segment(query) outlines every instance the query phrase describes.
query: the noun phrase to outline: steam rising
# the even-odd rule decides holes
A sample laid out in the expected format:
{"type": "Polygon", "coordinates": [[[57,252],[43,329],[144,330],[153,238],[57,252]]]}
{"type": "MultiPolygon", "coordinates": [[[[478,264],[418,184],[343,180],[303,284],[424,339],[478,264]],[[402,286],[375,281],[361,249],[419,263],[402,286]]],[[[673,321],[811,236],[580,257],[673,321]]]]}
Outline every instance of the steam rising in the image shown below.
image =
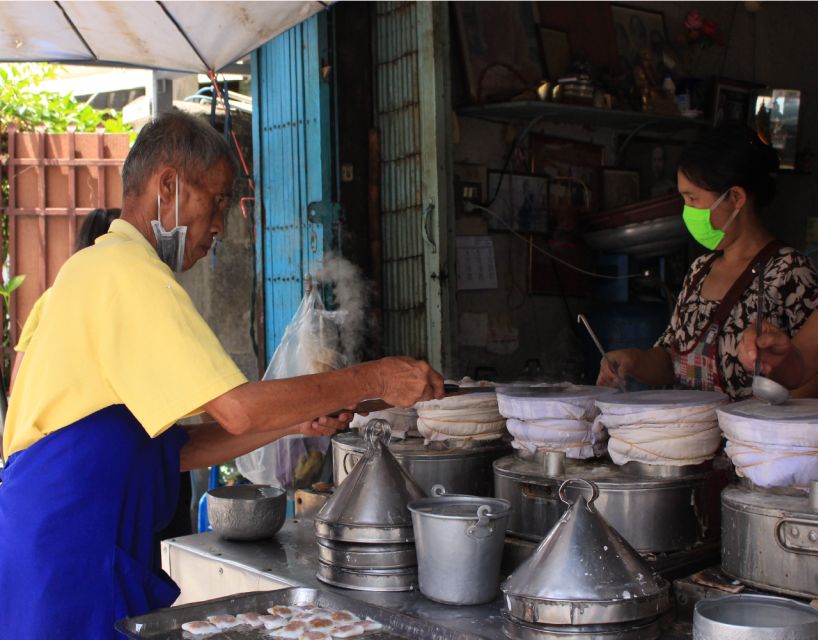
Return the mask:
{"type": "Polygon", "coordinates": [[[324,259],[323,267],[316,277],[325,285],[333,285],[335,318],[338,325],[342,354],[349,365],[361,360],[366,339],[370,334],[373,327],[370,313],[371,297],[371,287],[358,266],[343,258],[334,254],[327,254],[324,259]]]}

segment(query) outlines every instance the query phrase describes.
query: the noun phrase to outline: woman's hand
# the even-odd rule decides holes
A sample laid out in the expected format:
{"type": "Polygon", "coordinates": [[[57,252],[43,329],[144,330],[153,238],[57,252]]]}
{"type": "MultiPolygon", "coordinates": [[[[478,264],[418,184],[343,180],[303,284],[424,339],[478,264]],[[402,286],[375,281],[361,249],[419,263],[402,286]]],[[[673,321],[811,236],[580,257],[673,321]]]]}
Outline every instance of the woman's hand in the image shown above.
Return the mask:
{"type": "Polygon", "coordinates": [[[741,334],[738,350],[738,357],[743,367],[750,372],[754,370],[756,361],[760,353],[761,363],[760,370],[763,375],[769,376],[771,372],[781,365],[790,353],[792,346],[789,336],[774,325],[764,322],[762,328],[762,335],[758,336],[755,325],[747,329],[741,334]]]}
{"type": "Polygon", "coordinates": [[[632,374],[637,362],[639,351],[638,349],[623,349],[606,353],[606,357],[601,359],[599,372],[596,385],[604,386],[618,386],[623,379],[632,374]]]}
{"type": "Polygon", "coordinates": [[[435,398],[439,399],[444,397],[444,380],[442,376],[425,362],[406,357],[387,357],[373,363],[381,386],[381,398],[395,407],[410,407],[417,402],[435,398]]]}

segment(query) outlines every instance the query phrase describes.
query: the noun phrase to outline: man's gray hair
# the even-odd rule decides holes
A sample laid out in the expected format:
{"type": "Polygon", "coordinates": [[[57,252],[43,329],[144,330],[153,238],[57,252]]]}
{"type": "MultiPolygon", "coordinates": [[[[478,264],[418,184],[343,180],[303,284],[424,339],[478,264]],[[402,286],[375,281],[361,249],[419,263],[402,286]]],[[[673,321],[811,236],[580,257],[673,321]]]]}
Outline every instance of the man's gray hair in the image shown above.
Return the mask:
{"type": "Polygon", "coordinates": [[[198,182],[206,171],[221,161],[225,161],[235,169],[234,157],[225,139],[204,119],[175,109],[159,116],[143,127],[124,162],[122,175],[124,195],[135,195],[142,192],[150,176],[163,166],[168,165],[176,167],[180,173],[180,177],[194,183],[198,182]]]}

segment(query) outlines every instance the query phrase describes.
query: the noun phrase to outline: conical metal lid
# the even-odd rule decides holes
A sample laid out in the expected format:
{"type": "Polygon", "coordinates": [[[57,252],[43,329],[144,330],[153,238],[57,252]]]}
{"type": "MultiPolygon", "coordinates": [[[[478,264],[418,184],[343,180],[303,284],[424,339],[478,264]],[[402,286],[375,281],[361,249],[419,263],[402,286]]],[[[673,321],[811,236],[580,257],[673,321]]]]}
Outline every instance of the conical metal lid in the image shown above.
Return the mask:
{"type": "Polygon", "coordinates": [[[409,542],[413,540],[412,519],[406,505],[413,500],[425,497],[425,493],[401,466],[388,448],[390,425],[384,420],[373,420],[364,429],[364,438],[367,443],[367,450],[347,477],[315,517],[316,532],[319,537],[350,542],[409,542]]]}
{"type": "Polygon", "coordinates": [[[566,484],[582,481],[592,489],[592,497],[588,501],[583,495],[571,506],[542,542],[531,557],[517,569],[501,587],[510,616],[529,623],[555,625],[579,625],[617,623],[654,617],[668,609],[669,584],[654,573],[634,549],[597,512],[592,503],[599,495],[596,485],[586,480],[567,480],[560,486],[559,495],[564,502],[571,504],[565,496],[566,484]]]}

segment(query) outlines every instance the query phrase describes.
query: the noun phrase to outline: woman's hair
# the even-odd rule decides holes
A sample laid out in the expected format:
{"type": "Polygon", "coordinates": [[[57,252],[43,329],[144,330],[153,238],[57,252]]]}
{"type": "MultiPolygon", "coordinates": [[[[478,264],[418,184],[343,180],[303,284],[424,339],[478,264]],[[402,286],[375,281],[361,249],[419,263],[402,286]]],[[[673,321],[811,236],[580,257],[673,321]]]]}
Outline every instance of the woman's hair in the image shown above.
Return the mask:
{"type": "Polygon", "coordinates": [[[775,195],[775,180],[773,174],[779,169],[779,158],[776,150],[761,140],[756,132],[742,124],[724,124],[710,131],[701,139],[684,150],[679,159],[678,168],[695,186],[720,194],[735,186],[740,186],[753,198],[756,205],[762,207],[770,203],[775,195]]]}
{"type": "Polygon", "coordinates": [[[112,221],[120,216],[121,209],[117,208],[111,208],[107,209],[99,208],[91,211],[84,219],[78,233],[75,244],[75,252],[93,245],[96,239],[107,232],[112,221]]]}

